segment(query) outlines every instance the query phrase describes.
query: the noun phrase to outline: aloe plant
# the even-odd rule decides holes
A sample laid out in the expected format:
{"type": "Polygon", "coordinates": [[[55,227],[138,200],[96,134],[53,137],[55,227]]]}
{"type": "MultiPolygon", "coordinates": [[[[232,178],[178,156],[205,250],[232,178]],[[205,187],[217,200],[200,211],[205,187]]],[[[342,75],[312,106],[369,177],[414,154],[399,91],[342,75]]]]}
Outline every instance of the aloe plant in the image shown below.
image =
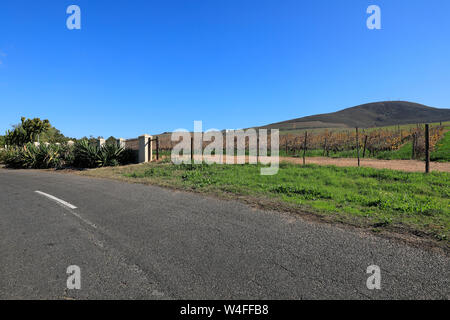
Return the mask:
{"type": "Polygon", "coordinates": [[[87,168],[96,168],[101,161],[99,155],[99,150],[97,146],[90,144],[88,140],[84,139],[79,141],[75,144],[74,151],[74,164],[76,167],[87,168]]]}
{"type": "Polygon", "coordinates": [[[112,166],[129,163],[133,156],[129,151],[114,144],[108,144],[99,148],[95,145],[90,144],[88,140],[82,140],[77,142],[74,146],[61,145],[46,145],[36,146],[30,143],[22,147],[13,147],[2,151],[1,159],[8,167],[15,168],[34,168],[38,169],[57,168],[72,166],[83,168],[90,168],[112,166]]]}
{"type": "Polygon", "coordinates": [[[120,160],[123,153],[124,152],[124,148],[117,146],[119,145],[113,144],[104,144],[99,151],[99,161],[98,165],[102,167],[105,166],[116,166],[120,164],[120,160]]]}

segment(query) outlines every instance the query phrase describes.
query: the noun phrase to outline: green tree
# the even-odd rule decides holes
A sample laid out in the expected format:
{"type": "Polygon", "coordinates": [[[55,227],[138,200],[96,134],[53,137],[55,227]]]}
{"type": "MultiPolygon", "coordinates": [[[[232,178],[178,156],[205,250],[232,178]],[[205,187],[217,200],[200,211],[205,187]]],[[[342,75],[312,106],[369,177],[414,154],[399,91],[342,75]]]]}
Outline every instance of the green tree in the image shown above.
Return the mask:
{"type": "Polygon", "coordinates": [[[26,132],[21,125],[16,125],[13,130],[6,130],[5,143],[8,145],[22,146],[26,144],[26,143],[31,141],[27,140],[27,134],[26,132]]]}
{"type": "Polygon", "coordinates": [[[117,143],[117,139],[115,137],[111,136],[107,139],[106,139],[105,143],[109,145],[115,145],[117,143]]]}
{"type": "Polygon", "coordinates": [[[45,132],[50,129],[50,125],[49,120],[45,119],[46,120],[42,120],[38,118],[31,119],[27,119],[23,116],[21,119],[22,124],[21,124],[24,129],[26,132],[28,141],[31,142],[35,142],[37,138],[41,133],[45,132]]]}
{"type": "Polygon", "coordinates": [[[15,126],[13,126],[13,130],[7,130],[5,140],[6,144],[10,145],[14,145],[21,146],[27,143],[31,142],[35,142],[38,136],[43,133],[49,130],[51,126],[48,120],[42,120],[38,118],[31,119],[27,119],[24,117],[21,118],[21,123],[15,126]]]}
{"type": "Polygon", "coordinates": [[[52,144],[55,143],[64,143],[70,140],[75,141],[77,140],[74,138],[69,138],[62,134],[59,130],[52,126],[48,129],[48,130],[40,135],[40,142],[48,142],[52,144]]]}

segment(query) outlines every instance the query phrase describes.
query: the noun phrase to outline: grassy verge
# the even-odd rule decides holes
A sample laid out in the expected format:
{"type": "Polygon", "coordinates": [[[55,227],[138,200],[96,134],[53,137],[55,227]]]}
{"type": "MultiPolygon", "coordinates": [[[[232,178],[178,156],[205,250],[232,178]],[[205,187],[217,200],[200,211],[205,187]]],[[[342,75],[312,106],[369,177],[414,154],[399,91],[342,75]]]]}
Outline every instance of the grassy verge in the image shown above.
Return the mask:
{"type": "Polygon", "coordinates": [[[96,169],[81,173],[86,175],[111,178],[133,182],[159,185],[173,188],[218,195],[224,197],[239,198],[274,209],[313,213],[329,221],[346,223],[371,228],[375,231],[392,230],[430,237],[443,242],[448,246],[450,233],[450,174],[437,172],[427,175],[420,173],[410,173],[388,170],[380,170],[369,168],[345,168],[332,166],[298,165],[282,163],[278,174],[273,176],[260,176],[260,165],[182,165],[175,165],[168,163],[147,163],[147,164],[122,167],[96,169]]]}
{"type": "Polygon", "coordinates": [[[450,131],[446,132],[443,138],[438,142],[436,146],[436,150],[431,153],[430,157],[432,161],[449,162],[450,160],[450,131]]]}
{"type": "Polygon", "coordinates": [[[392,151],[386,151],[378,153],[376,156],[377,159],[388,160],[410,160],[412,157],[412,142],[407,142],[400,147],[400,149],[392,151]]]}
{"type": "MultiPolygon", "coordinates": [[[[377,153],[373,156],[369,156],[369,152],[367,150],[364,159],[394,160],[410,160],[412,155],[412,142],[405,142],[398,150],[386,151],[381,151],[377,153]]],[[[330,151],[328,155],[329,158],[357,158],[357,150],[346,150],[342,151],[338,151],[336,152],[330,151]]],[[[324,150],[307,150],[306,157],[324,157],[324,150]]],[[[280,156],[302,157],[304,152],[300,151],[295,154],[291,152],[286,153],[284,150],[280,150],[280,156]]],[[[360,157],[363,158],[363,151],[361,147],[360,152],[360,157]]],[[[447,148],[443,153],[450,152],[450,148],[447,148]]],[[[443,162],[450,161],[444,158],[443,162]]]]}

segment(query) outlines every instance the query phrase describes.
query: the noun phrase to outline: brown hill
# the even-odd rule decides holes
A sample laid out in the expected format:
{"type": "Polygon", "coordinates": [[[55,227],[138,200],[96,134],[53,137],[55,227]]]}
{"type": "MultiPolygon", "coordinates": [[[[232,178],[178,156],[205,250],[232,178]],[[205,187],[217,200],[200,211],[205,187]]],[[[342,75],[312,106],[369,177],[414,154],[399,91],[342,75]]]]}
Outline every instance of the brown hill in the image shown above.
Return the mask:
{"type": "Polygon", "coordinates": [[[378,102],[361,105],[332,113],[316,115],[270,124],[260,128],[278,128],[282,130],[302,129],[311,128],[332,128],[359,127],[363,128],[387,126],[401,124],[408,124],[446,121],[450,121],[450,109],[439,109],[415,103],[400,101],[390,101],[386,102],[378,102]]]}

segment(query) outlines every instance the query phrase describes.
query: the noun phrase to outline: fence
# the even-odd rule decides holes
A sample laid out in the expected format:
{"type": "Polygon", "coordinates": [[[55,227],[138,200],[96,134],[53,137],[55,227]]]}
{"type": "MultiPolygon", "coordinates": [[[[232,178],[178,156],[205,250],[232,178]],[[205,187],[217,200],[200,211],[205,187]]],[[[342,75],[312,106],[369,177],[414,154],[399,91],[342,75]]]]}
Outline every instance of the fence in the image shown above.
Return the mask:
{"type": "MultiPolygon", "coordinates": [[[[125,143],[120,145],[124,147],[127,149],[138,151],[139,149],[139,141],[137,138],[135,139],[124,140],[124,142],[125,143]]],[[[123,140],[121,139],[117,139],[121,142],[119,142],[120,144],[123,140]]]]}
{"type": "Polygon", "coordinates": [[[329,132],[326,130],[320,133],[312,133],[305,131],[304,135],[297,135],[287,134],[282,137],[280,143],[280,149],[284,149],[286,155],[298,155],[303,154],[303,163],[305,163],[305,158],[306,150],[314,150],[324,156],[329,156],[331,152],[337,153],[347,151],[351,151],[357,159],[358,166],[360,166],[361,152],[364,159],[367,154],[374,156],[380,152],[391,151],[395,151],[405,146],[405,143],[411,143],[410,159],[420,159],[425,160],[427,174],[430,170],[430,152],[434,150],[439,140],[443,138],[444,134],[444,126],[441,124],[432,126],[428,124],[420,125],[406,129],[400,129],[400,125],[393,129],[363,129],[355,128],[353,132],[349,130],[345,131],[329,132]]]}
{"type": "MultiPolygon", "coordinates": [[[[365,159],[366,155],[375,156],[378,152],[387,151],[394,151],[399,149],[407,142],[411,142],[412,147],[411,154],[411,159],[425,159],[426,172],[430,172],[430,153],[434,148],[438,141],[443,137],[444,131],[442,124],[432,126],[425,124],[405,129],[398,126],[391,129],[362,129],[356,128],[353,130],[330,132],[326,130],[319,133],[315,132],[311,133],[307,131],[302,134],[293,135],[288,134],[280,138],[280,149],[285,149],[286,155],[296,155],[303,158],[303,163],[306,164],[306,150],[322,150],[324,155],[328,156],[330,152],[336,152],[349,150],[355,152],[358,166],[360,166],[361,157],[365,159]]],[[[171,141],[171,134],[165,134],[154,138],[147,136],[148,141],[146,145],[148,148],[146,161],[150,161],[155,151],[157,161],[160,157],[161,152],[170,151],[172,150],[177,141],[171,141]]],[[[203,141],[203,149],[211,142],[207,141],[203,141]]],[[[137,144],[138,139],[134,139],[129,142],[137,144]]],[[[248,142],[246,139],[244,147],[248,148],[248,142]]],[[[270,148],[270,135],[268,145],[270,148]]],[[[224,151],[226,142],[224,138],[224,151]]]]}
{"type": "MultiPolygon", "coordinates": [[[[280,149],[285,149],[286,155],[292,154],[302,156],[305,165],[306,150],[323,150],[323,155],[328,156],[330,152],[336,152],[346,150],[353,150],[357,152],[358,166],[360,165],[361,150],[363,159],[368,154],[372,156],[381,151],[391,151],[399,149],[406,142],[411,142],[411,158],[414,159],[424,156],[426,164],[426,172],[430,171],[430,153],[438,142],[443,137],[444,131],[442,124],[431,126],[427,124],[422,127],[422,125],[418,125],[405,130],[397,126],[395,130],[377,129],[363,129],[361,130],[357,128],[353,131],[345,131],[329,132],[326,130],[319,133],[311,133],[307,131],[302,134],[295,135],[287,134],[281,137],[280,142],[280,149]]],[[[117,140],[117,144],[126,149],[134,151],[136,155],[136,162],[142,163],[152,161],[155,150],[156,160],[159,160],[161,152],[172,150],[177,141],[171,141],[171,134],[165,134],[154,138],[150,135],[144,134],[136,138],[126,140],[121,138],[117,140]]],[[[99,147],[105,144],[105,139],[97,139],[95,141],[99,147]]],[[[270,147],[271,136],[268,135],[267,147],[270,147]]],[[[203,149],[211,142],[207,141],[203,141],[203,149]]],[[[245,148],[248,148],[248,141],[245,139],[245,148]]],[[[226,142],[224,138],[224,150],[226,142]]]]}
{"type": "MultiPolygon", "coordinates": [[[[133,139],[125,139],[121,138],[117,139],[117,145],[125,149],[133,151],[135,155],[135,162],[142,163],[151,161],[152,157],[153,141],[156,141],[149,135],[145,134],[133,139]]],[[[99,138],[101,139],[95,139],[94,142],[99,147],[103,146],[106,142],[105,139],[99,138]]]]}

